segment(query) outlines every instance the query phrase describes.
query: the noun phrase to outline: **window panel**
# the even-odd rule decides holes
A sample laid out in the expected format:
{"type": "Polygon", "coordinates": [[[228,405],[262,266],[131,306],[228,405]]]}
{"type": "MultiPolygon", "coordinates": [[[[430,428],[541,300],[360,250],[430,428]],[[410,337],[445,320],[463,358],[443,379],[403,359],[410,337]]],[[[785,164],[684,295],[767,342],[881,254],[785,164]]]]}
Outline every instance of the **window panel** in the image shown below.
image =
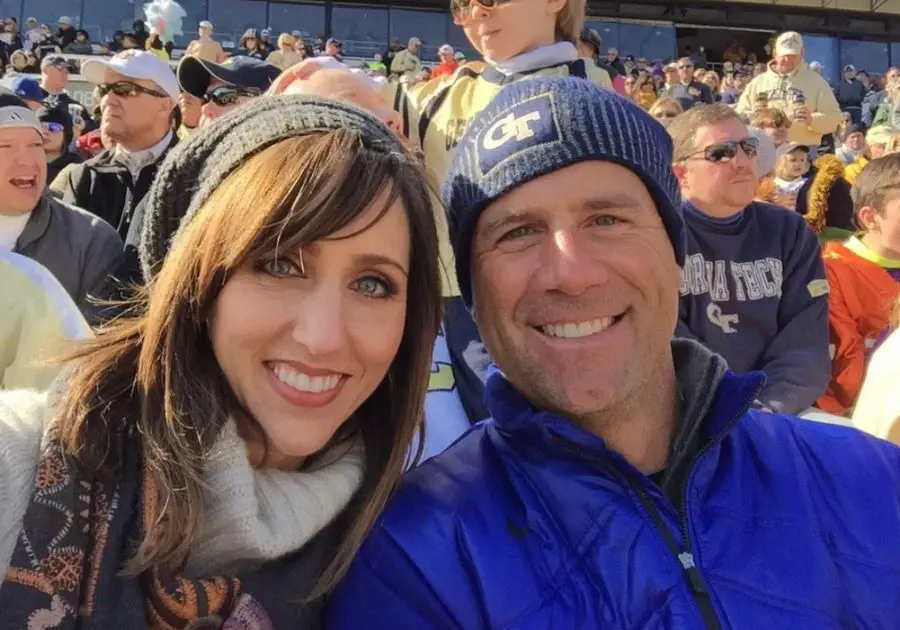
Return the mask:
{"type": "Polygon", "coordinates": [[[125,2],[111,2],[107,0],[84,0],[82,26],[89,34],[92,42],[97,43],[112,41],[114,33],[118,30],[127,31],[133,30],[133,23],[135,19],[135,5],[125,2]]]}
{"type": "Polygon", "coordinates": [[[621,57],[625,57],[625,53],[619,48],[619,30],[620,24],[612,21],[596,19],[590,19],[585,22],[588,27],[597,31],[602,40],[601,57],[605,57],[606,52],[611,48],[616,48],[619,52],[621,57]]]}
{"type": "Polygon", "coordinates": [[[835,86],[840,80],[840,73],[841,69],[838,38],[821,35],[801,33],[803,39],[805,52],[804,56],[807,62],[817,61],[823,65],[823,76],[835,86]]]}
{"type": "MultiPolygon", "coordinates": [[[[207,19],[207,0],[177,0],[187,15],[183,18],[182,27],[182,34],[174,37],[174,43],[177,48],[184,48],[192,41],[198,37],[198,23],[207,19]]],[[[221,39],[220,35],[215,35],[216,39],[221,39]]],[[[219,27],[214,22],[214,27],[219,27]]]]}
{"type": "Polygon", "coordinates": [[[252,28],[260,31],[266,27],[266,3],[256,0],[209,0],[209,19],[212,23],[216,32],[216,37],[223,47],[230,49],[236,48],[239,44],[241,37],[246,30],[252,28]]]}
{"type": "Polygon", "coordinates": [[[344,53],[349,56],[370,57],[377,53],[383,53],[387,48],[389,25],[389,17],[387,8],[338,5],[334,5],[332,15],[332,30],[333,36],[342,41],[344,53]]]}
{"type": "MultiPolygon", "coordinates": [[[[423,43],[420,55],[423,61],[437,61],[437,48],[448,42],[448,30],[449,14],[445,12],[425,11],[392,8],[390,12],[390,36],[399,38],[402,44],[406,44],[411,37],[418,37],[423,43]]],[[[452,28],[457,28],[454,24],[452,28]]]]}
{"type": "Polygon", "coordinates": [[[668,26],[645,25],[628,23],[621,23],[619,29],[619,36],[620,46],[619,51],[621,56],[633,55],[636,59],[642,57],[650,61],[671,58],[676,55],[676,39],[674,27],[668,26]]]}
{"type": "Polygon", "coordinates": [[[81,11],[81,0],[25,0],[23,13],[25,18],[34,17],[41,23],[47,23],[55,32],[58,27],[58,21],[60,17],[65,16],[71,18],[75,28],[78,28],[78,24],[81,11]]]}
{"type": "Polygon", "coordinates": [[[840,44],[841,56],[841,69],[848,64],[859,70],[865,70],[870,74],[887,72],[888,66],[888,43],[847,40],[842,40],[840,44]]]}
{"type": "Polygon", "coordinates": [[[325,33],[325,9],[323,4],[271,3],[269,9],[269,22],[277,34],[299,30],[303,35],[303,39],[311,43],[315,37],[325,33]]]}
{"type": "Polygon", "coordinates": [[[0,16],[9,17],[14,17],[18,22],[21,30],[25,28],[24,20],[30,16],[22,16],[22,0],[0,0],[0,16]]]}

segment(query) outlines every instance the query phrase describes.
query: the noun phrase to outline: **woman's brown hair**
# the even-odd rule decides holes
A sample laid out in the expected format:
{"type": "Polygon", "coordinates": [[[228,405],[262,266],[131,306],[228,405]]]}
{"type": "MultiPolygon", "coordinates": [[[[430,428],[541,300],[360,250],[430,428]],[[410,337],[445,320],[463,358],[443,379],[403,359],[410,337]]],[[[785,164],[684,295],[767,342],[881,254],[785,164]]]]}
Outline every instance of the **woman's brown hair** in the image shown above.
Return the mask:
{"type": "Polygon", "coordinates": [[[219,293],[235,271],[273,253],[288,252],[331,236],[352,223],[384,190],[390,194],[376,222],[398,198],[406,208],[411,247],[405,327],[398,352],[384,380],[335,437],[331,446],[360,438],[365,448],[366,467],[361,489],[339,520],[344,541],[309,597],[323,596],[338,583],[369,529],[397,485],[416,432],[421,428],[434,339],[441,319],[437,236],[426,180],[419,163],[409,153],[377,151],[367,147],[357,130],[344,129],[291,137],[257,153],[228,177],[178,235],[159,273],[135,303],[130,314],[110,324],[74,353],[72,376],[57,419],[60,439],[67,451],[87,471],[115,476],[122,468],[118,428],[125,424],[139,434],[143,460],[157,480],[161,495],[154,521],[158,526],[146,531],[126,571],[135,575],[155,566],[184,560],[196,535],[202,514],[204,460],[228,417],[243,420],[239,427],[262,431],[240,406],[216,360],[210,339],[208,321],[219,293]]]}

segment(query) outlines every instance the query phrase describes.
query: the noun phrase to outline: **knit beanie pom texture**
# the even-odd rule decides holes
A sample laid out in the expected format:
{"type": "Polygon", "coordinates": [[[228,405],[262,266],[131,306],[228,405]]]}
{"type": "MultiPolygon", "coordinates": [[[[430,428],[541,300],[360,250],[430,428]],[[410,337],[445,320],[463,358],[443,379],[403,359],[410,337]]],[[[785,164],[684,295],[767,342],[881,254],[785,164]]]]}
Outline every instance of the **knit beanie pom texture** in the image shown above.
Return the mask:
{"type": "MultiPolygon", "coordinates": [[[[403,146],[395,134],[372,115],[351,105],[318,97],[303,95],[261,97],[195,132],[171,151],[162,164],[147,198],[146,213],[140,236],[140,258],[144,277],[149,280],[158,269],[179,229],[188,224],[227,177],[253,156],[284,139],[309,133],[347,129],[356,130],[366,148],[386,153],[405,153],[403,146]]],[[[253,192],[248,190],[248,199],[252,199],[253,192]]]]}

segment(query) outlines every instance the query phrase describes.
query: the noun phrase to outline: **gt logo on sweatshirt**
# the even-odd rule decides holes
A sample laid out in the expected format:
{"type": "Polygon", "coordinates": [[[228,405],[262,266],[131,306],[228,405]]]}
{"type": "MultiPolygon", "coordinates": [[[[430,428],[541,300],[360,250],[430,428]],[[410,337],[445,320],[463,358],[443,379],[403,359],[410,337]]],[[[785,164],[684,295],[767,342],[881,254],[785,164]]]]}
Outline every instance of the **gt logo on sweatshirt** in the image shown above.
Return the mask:
{"type": "Polygon", "coordinates": [[[736,314],[723,314],[720,306],[712,301],[707,307],[706,312],[708,319],[715,325],[721,328],[725,334],[733,334],[739,332],[731,325],[739,323],[739,316],[736,314]]]}

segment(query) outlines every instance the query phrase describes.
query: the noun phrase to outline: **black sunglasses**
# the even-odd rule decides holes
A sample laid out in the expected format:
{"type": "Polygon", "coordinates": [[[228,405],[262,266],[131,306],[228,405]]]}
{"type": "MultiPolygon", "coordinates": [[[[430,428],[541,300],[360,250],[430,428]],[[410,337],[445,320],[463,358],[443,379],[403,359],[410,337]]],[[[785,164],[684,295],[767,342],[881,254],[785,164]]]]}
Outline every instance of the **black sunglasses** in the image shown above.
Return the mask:
{"type": "Polygon", "coordinates": [[[125,81],[122,81],[109,84],[100,84],[97,86],[101,96],[105,96],[110,93],[123,98],[133,98],[140,94],[145,94],[160,98],[169,98],[168,94],[125,81]]]}
{"type": "Polygon", "coordinates": [[[698,152],[688,157],[695,158],[699,156],[704,160],[715,163],[726,163],[732,161],[737,155],[740,148],[748,157],[753,158],[757,156],[759,141],[753,137],[749,137],[742,140],[736,141],[725,141],[713,144],[698,152]]]}
{"type": "Polygon", "coordinates": [[[238,104],[241,97],[251,97],[258,96],[259,92],[254,91],[247,89],[243,89],[232,86],[220,86],[203,95],[202,100],[204,104],[212,102],[221,107],[224,107],[238,104]]]}
{"type": "Polygon", "coordinates": [[[457,23],[467,18],[472,2],[486,9],[491,9],[506,4],[512,0],[451,0],[450,7],[455,22],[457,23]]]}

